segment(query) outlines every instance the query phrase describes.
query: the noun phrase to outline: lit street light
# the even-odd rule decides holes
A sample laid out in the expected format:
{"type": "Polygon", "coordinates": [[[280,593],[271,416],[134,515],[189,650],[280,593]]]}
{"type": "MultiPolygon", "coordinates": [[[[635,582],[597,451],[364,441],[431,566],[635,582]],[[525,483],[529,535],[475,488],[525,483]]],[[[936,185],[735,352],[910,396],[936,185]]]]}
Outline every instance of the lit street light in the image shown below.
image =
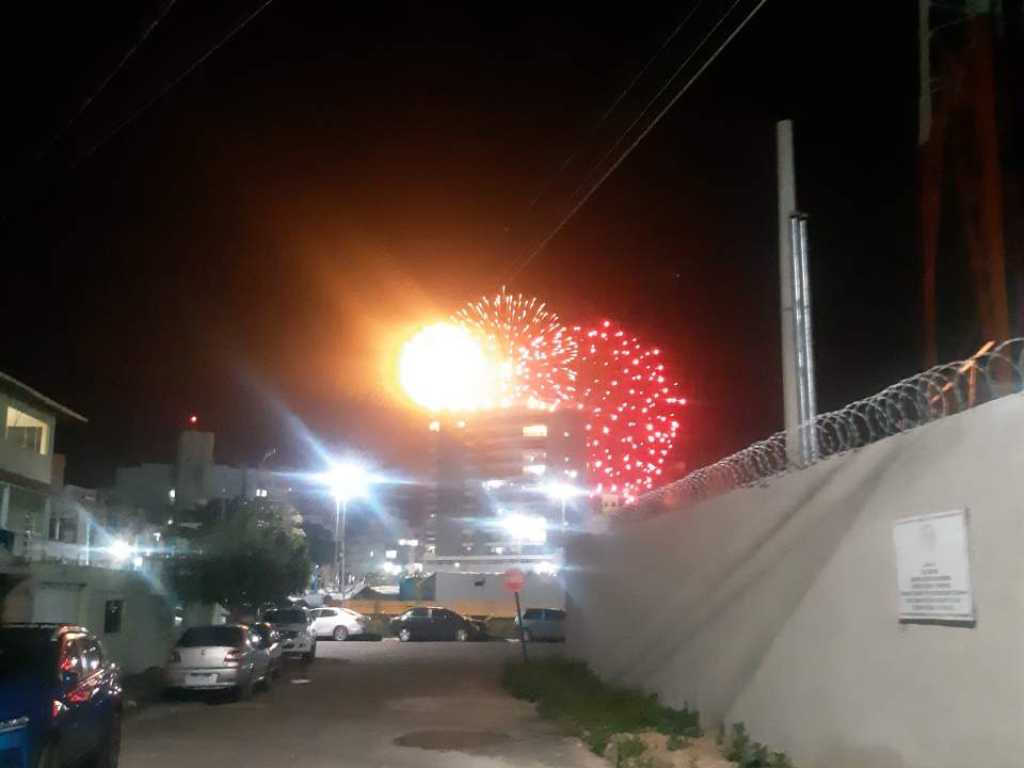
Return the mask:
{"type": "Polygon", "coordinates": [[[567,501],[578,496],[585,495],[585,491],[570,484],[559,482],[554,482],[543,485],[542,489],[549,498],[560,502],[561,512],[561,524],[564,529],[567,525],[566,514],[566,507],[567,501]]]}
{"type": "Polygon", "coordinates": [[[337,587],[343,591],[345,586],[345,538],[347,511],[347,505],[350,500],[364,497],[368,494],[370,481],[369,475],[364,467],[355,463],[348,462],[333,465],[325,476],[325,481],[335,501],[336,511],[336,521],[334,541],[334,556],[335,578],[337,587]],[[339,565],[339,527],[340,531],[340,568],[339,565]]]}

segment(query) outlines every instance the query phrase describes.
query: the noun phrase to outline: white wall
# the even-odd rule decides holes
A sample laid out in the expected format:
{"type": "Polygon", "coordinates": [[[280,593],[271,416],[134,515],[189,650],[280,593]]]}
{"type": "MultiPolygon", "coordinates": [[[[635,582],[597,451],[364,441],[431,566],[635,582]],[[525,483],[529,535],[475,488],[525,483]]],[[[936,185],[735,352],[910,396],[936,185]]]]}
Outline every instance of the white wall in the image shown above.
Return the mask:
{"type": "Polygon", "coordinates": [[[0,394],[0,468],[47,485],[52,483],[52,450],[55,428],[55,419],[52,413],[46,413],[8,396],[0,394]],[[11,406],[46,423],[45,445],[42,453],[19,446],[6,439],[7,406],[11,406]]]}
{"type": "Polygon", "coordinates": [[[706,723],[745,721],[755,738],[787,751],[802,768],[944,768],[1020,766],[1024,752],[1024,541],[1019,478],[1024,477],[1024,398],[1012,396],[771,481],[766,487],[745,489],[641,522],[626,522],[605,536],[578,537],[569,548],[566,573],[570,651],[588,660],[603,676],[658,692],[669,704],[698,706],[706,723]],[[973,628],[898,623],[893,524],[899,517],[969,507],[972,572],[978,621],[973,628]]]}
{"type": "MultiPolygon", "coordinates": [[[[435,600],[446,605],[462,601],[507,601],[510,606],[514,600],[514,596],[503,588],[503,574],[442,573],[438,572],[434,574],[435,581],[435,600]]],[[[520,595],[522,608],[550,608],[563,609],[565,602],[565,595],[563,585],[557,576],[541,576],[534,573],[527,573],[524,588],[520,595]]]]}
{"type": "Polygon", "coordinates": [[[162,666],[175,637],[171,601],[161,593],[160,585],[148,576],[136,572],[49,563],[35,563],[21,571],[28,576],[8,596],[3,605],[4,622],[36,621],[77,623],[93,631],[100,639],[107,654],[122,667],[126,674],[135,674],[153,666],[162,666]],[[105,606],[108,600],[123,600],[121,631],[112,634],[104,631],[105,606]]]}

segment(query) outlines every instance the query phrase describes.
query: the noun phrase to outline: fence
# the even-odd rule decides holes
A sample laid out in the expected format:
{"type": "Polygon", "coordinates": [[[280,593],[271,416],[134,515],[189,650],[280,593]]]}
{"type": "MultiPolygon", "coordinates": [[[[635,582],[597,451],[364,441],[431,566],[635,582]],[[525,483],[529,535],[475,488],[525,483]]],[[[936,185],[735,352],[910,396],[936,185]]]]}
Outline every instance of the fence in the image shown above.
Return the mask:
{"type": "Polygon", "coordinates": [[[876,394],[850,404],[841,409],[820,415],[810,424],[800,428],[814,435],[815,447],[812,460],[804,464],[794,463],[786,452],[786,432],[779,432],[740,451],[640,497],[636,506],[638,512],[647,513],[688,505],[735,489],[759,484],[770,478],[909,430],[1001,397],[1024,390],[1024,338],[1015,338],[997,345],[989,342],[969,359],[937,366],[896,383],[876,394]]]}

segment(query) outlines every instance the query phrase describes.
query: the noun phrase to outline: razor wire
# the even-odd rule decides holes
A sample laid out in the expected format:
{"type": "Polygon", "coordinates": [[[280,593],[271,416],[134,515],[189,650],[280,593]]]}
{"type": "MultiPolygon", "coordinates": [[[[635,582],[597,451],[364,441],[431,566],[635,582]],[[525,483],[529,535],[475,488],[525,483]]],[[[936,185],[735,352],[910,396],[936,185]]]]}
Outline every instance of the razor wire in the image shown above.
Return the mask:
{"type": "Polygon", "coordinates": [[[736,489],[764,484],[768,479],[805,468],[830,457],[853,451],[878,441],[971,409],[978,405],[1024,390],[1024,338],[1013,338],[959,362],[941,364],[897,382],[877,393],[833,411],[819,415],[809,424],[799,425],[793,432],[807,431],[815,435],[813,458],[805,463],[797,461],[787,453],[787,432],[780,431],[712,464],[695,470],[684,477],[639,496],[634,507],[642,513],[685,507],[736,489]]]}

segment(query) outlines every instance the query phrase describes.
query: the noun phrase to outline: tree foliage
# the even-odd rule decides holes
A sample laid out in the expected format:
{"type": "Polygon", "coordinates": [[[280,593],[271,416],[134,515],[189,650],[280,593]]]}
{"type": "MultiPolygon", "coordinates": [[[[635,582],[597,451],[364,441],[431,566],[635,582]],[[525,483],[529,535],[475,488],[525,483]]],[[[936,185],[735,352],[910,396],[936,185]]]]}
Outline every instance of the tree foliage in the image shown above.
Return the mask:
{"type": "Polygon", "coordinates": [[[280,601],[290,594],[303,591],[308,584],[311,567],[306,540],[301,527],[301,520],[294,508],[287,504],[260,499],[252,500],[237,499],[225,504],[218,503],[206,510],[207,520],[201,533],[193,543],[194,554],[173,561],[171,565],[171,583],[179,597],[188,602],[219,603],[230,609],[280,601]]]}

